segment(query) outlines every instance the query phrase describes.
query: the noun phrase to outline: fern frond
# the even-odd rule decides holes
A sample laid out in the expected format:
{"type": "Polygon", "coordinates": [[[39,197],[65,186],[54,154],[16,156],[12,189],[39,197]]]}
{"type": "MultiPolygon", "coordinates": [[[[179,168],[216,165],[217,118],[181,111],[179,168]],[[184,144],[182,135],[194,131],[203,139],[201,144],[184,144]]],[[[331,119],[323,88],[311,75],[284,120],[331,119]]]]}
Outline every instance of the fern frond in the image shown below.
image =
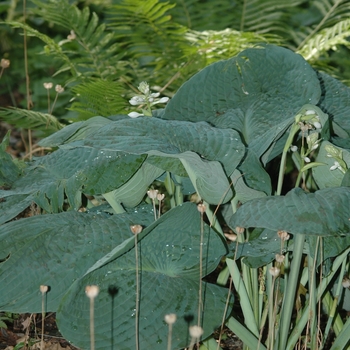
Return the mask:
{"type": "Polygon", "coordinates": [[[219,60],[227,59],[250,47],[263,42],[279,45],[283,40],[277,36],[271,35],[264,35],[248,32],[242,32],[230,29],[226,29],[222,31],[188,31],[186,37],[192,45],[188,51],[193,55],[193,50],[196,50],[197,55],[201,55],[205,57],[206,64],[210,64],[219,60]]]}
{"type": "Polygon", "coordinates": [[[167,12],[175,6],[166,2],[161,3],[157,0],[124,0],[118,5],[112,5],[112,19],[111,26],[115,31],[118,38],[123,41],[129,57],[138,57],[141,65],[151,66],[157,69],[167,66],[169,59],[173,60],[172,64],[177,65],[178,59],[183,58],[182,46],[187,41],[183,38],[187,29],[171,21],[171,17],[167,12]]]}
{"type": "Polygon", "coordinates": [[[350,47],[350,43],[347,39],[350,35],[350,19],[340,22],[329,28],[323,30],[319,33],[310,38],[301,49],[297,51],[300,54],[307,60],[311,62],[316,60],[323,54],[329,50],[339,45],[344,45],[350,47]]]}
{"type": "Polygon", "coordinates": [[[285,12],[288,12],[292,8],[297,6],[303,2],[303,0],[292,0],[288,1],[280,0],[240,0],[235,9],[236,18],[233,23],[234,28],[243,31],[255,32],[260,34],[265,33],[274,33],[283,32],[285,29],[285,12]]]}
{"type": "Polygon", "coordinates": [[[67,35],[73,30],[75,36],[75,40],[64,40],[59,44],[66,47],[72,46],[72,50],[67,52],[71,61],[75,66],[80,75],[81,79],[92,77],[105,78],[109,78],[116,74],[116,63],[120,60],[123,55],[119,50],[121,46],[115,42],[113,33],[108,31],[105,24],[99,24],[99,18],[95,12],[91,13],[89,8],[85,7],[81,10],[76,6],[70,4],[68,0],[52,0],[48,1],[32,0],[37,6],[34,12],[48,21],[61,26],[67,29],[67,35]]]}
{"type": "Polygon", "coordinates": [[[30,110],[11,107],[12,108],[0,108],[0,120],[4,121],[8,123],[17,127],[28,129],[41,131],[44,135],[48,135],[59,130],[64,127],[53,115],[38,112],[30,110]]]}
{"type": "Polygon", "coordinates": [[[117,114],[125,114],[128,104],[127,100],[123,97],[124,93],[124,89],[120,83],[99,79],[83,83],[77,86],[72,89],[73,93],[77,96],[75,101],[69,109],[79,113],[78,120],[85,120],[95,116],[105,116],[105,117],[117,114]]]}
{"type": "Polygon", "coordinates": [[[298,46],[298,50],[302,48],[308,40],[324,29],[334,26],[338,23],[349,18],[350,14],[350,1],[345,0],[319,0],[313,2],[313,6],[319,11],[321,15],[321,20],[313,28],[298,46]]]}
{"type": "Polygon", "coordinates": [[[177,5],[168,11],[172,17],[172,21],[180,24],[194,31],[205,31],[212,30],[221,31],[232,26],[232,18],[236,15],[235,4],[232,0],[216,0],[214,6],[213,1],[183,0],[174,0],[171,2],[177,5]]]}
{"type": "Polygon", "coordinates": [[[73,76],[79,76],[80,74],[77,67],[72,62],[69,57],[63,49],[62,45],[56,42],[48,36],[40,32],[26,24],[14,21],[5,22],[14,28],[20,28],[26,30],[26,35],[29,36],[36,37],[43,41],[46,45],[45,52],[52,55],[59,60],[64,62],[64,69],[61,70],[70,70],[73,76]]]}

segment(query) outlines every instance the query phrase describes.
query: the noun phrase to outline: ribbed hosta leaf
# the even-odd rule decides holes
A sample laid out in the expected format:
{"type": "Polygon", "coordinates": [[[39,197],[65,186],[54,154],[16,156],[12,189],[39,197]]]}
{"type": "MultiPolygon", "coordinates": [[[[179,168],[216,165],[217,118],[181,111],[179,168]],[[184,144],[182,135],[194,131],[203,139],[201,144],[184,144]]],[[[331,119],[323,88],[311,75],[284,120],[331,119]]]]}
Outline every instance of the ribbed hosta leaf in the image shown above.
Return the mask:
{"type": "MultiPolygon", "coordinates": [[[[163,317],[169,313],[175,313],[178,317],[173,329],[172,345],[174,349],[182,348],[188,345],[188,326],[197,323],[199,275],[200,215],[195,204],[187,203],[170,211],[146,229],[149,233],[138,243],[140,276],[140,312],[139,316],[140,350],[156,349],[163,350],[167,340],[168,330],[163,317]]],[[[74,283],[65,296],[57,314],[58,323],[61,333],[76,345],[84,349],[89,348],[89,301],[85,294],[85,286],[95,284],[99,285],[100,293],[95,300],[95,327],[99,331],[95,333],[96,349],[107,349],[113,344],[120,349],[135,349],[135,309],[136,301],[135,268],[136,266],[134,248],[109,263],[93,271],[74,283]]],[[[204,307],[203,319],[204,337],[210,335],[214,328],[220,324],[227,294],[227,289],[206,283],[203,287],[204,307]]],[[[204,235],[204,275],[212,271],[226,252],[225,246],[217,234],[205,226],[204,235]]]]}
{"type": "Polygon", "coordinates": [[[144,210],[140,208],[137,214],[108,215],[103,213],[86,214],[74,212],[36,216],[8,223],[0,227],[0,261],[7,260],[0,263],[0,283],[7,293],[0,293],[0,309],[15,312],[41,312],[41,299],[39,291],[39,285],[47,285],[51,288],[47,296],[47,311],[56,311],[63,296],[75,280],[79,278],[98,260],[115,247],[131,237],[130,225],[139,224],[146,226],[150,224],[154,216],[150,210],[144,210]]]}
{"type": "Polygon", "coordinates": [[[269,45],[262,45],[255,48],[245,50],[236,56],[228,60],[215,63],[202,70],[183,85],[167,105],[163,118],[167,119],[186,120],[195,122],[206,121],[218,127],[232,128],[239,131],[244,140],[258,156],[262,155],[274,140],[279,138],[300,108],[307,103],[316,104],[320,98],[321,92],[318,79],[314,71],[302,57],[289,50],[280,47],[269,45]]]}
{"type": "MultiPolygon", "coordinates": [[[[81,125],[81,129],[74,129],[74,133],[61,132],[56,137],[52,137],[50,142],[56,143],[71,140],[72,142],[61,146],[65,149],[80,147],[108,154],[112,152],[123,152],[140,155],[147,154],[149,163],[165,171],[170,171],[181,176],[189,176],[200,196],[210,204],[216,204],[228,201],[233,195],[227,178],[239,164],[245,153],[245,148],[240,139],[239,133],[234,130],[215,128],[203,122],[197,123],[182,121],[167,121],[156,118],[145,117],[136,119],[123,119],[100,126],[100,119],[96,117],[97,127],[94,128],[93,119],[81,125]],[[81,134],[82,129],[89,134],[84,139],[81,134]]],[[[137,197],[141,198],[141,190],[134,187],[134,191],[138,193],[137,197]]],[[[153,179],[159,176],[158,172],[153,179]]]]}
{"type": "Polygon", "coordinates": [[[350,187],[339,187],[320,190],[314,193],[306,193],[298,188],[291,191],[285,196],[273,196],[252,200],[242,205],[232,217],[230,221],[231,226],[253,227],[266,228],[272,230],[284,230],[293,234],[307,234],[325,236],[329,236],[346,235],[350,234],[350,187]]]}
{"type": "Polygon", "coordinates": [[[106,126],[102,127],[81,143],[82,145],[106,150],[123,151],[135,154],[141,154],[150,153],[150,151],[156,151],[171,155],[182,153],[187,151],[191,151],[195,152],[207,160],[216,160],[221,162],[229,177],[242,159],[245,150],[238,133],[234,130],[215,128],[206,123],[194,123],[183,121],[167,121],[156,118],[142,117],[135,119],[125,119],[110,123],[106,126]]]}
{"type": "MultiPolygon", "coordinates": [[[[26,174],[13,184],[11,190],[5,191],[0,191],[0,196],[26,195],[31,196],[35,202],[48,212],[56,212],[61,211],[63,206],[66,195],[72,208],[78,208],[81,204],[81,199],[79,193],[83,192],[91,195],[104,193],[112,190],[124,184],[135,173],[142,163],[146,156],[132,155],[120,152],[102,151],[91,148],[76,148],[72,149],[60,149],[47,156],[40,158],[27,168],[26,174]],[[117,167],[124,170],[120,172],[116,172],[117,167]]],[[[18,200],[26,200],[22,198],[18,200]]]]}
{"type": "Polygon", "coordinates": [[[350,102],[350,88],[342,83],[338,80],[324,73],[318,73],[319,75],[323,93],[322,99],[321,99],[319,104],[320,108],[330,115],[331,118],[337,125],[333,128],[335,133],[342,137],[344,136],[338,134],[336,127],[343,129],[346,133],[345,137],[348,138],[350,135],[350,120],[349,116],[350,102]]]}

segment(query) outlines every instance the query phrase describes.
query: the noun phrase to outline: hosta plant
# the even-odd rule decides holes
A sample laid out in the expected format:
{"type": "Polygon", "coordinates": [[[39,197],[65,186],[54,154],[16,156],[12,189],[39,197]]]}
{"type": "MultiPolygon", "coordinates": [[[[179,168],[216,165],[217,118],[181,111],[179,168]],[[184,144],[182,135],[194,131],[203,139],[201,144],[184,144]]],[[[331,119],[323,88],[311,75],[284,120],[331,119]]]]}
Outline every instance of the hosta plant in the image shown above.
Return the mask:
{"type": "Polygon", "coordinates": [[[137,114],[94,118],[67,126],[42,141],[40,145],[52,148],[52,152],[25,165],[14,162],[5,151],[8,138],[1,145],[1,169],[0,284],[0,311],[41,312],[40,285],[47,285],[45,310],[56,312],[59,328],[63,336],[82,349],[89,349],[89,304],[85,294],[85,286],[98,285],[100,292],[95,301],[95,335],[96,349],[116,348],[121,349],[165,349],[168,331],[164,315],[177,314],[172,336],[172,347],[178,349],[190,344],[189,326],[199,324],[203,329],[203,348],[215,349],[218,345],[207,337],[224,322],[252,349],[293,349],[298,341],[313,349],[325,347],[329,333],[334,341],[332,349],[345,348],[349,342],[349,322],[340,317],[337,301],[342,295],[341,282],[349,268],[348,262],[350,223],[350,157],[349,88],[328,75],[316,71],[300,56],[287,49],[271,45],[258,45],[228,60],[212,64],[188,80],[162,110],[137,114]],[[43,214],[17,220],[12,220],[32,203],[41,208],[43,214]],[[242,309],[233,313],[231,289],[242,309]],[[322,312],[328,315],[329,323],[321,324],[317,315],[322,312]],[[135,239],[130,228],[141,224],[142,230],[135,239]],[[218,283],[206,277],[215,270],[218,283]],[[204,217],[194,201],[203,203],[204,217]],[[157,197],[156,189],[166,196],[157,197]]]}

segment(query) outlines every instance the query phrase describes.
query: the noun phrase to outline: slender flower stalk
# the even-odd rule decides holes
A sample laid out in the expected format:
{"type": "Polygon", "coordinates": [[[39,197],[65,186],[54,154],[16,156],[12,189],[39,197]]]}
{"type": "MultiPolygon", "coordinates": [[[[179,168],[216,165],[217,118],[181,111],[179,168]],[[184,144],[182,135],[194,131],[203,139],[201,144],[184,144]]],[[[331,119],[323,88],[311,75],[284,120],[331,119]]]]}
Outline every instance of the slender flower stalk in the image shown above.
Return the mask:
{"type": "Polygon", "coordinates": [[[148,197],[152,200],[153,208],[153,209],[155,220],[157,220],[157,215],[155,199],[156,199],[158,194],[158,190],[155,190],[154,189],[147,191],[147,193],[148,197]]]}
{"type": "Polygon", "coordinates": [[[135,238],[135,263],[136,285],[136,297],[135,318],[135,339],[136,343],[135,346],[136,350],[140,349],[139,348],[139,308],[140,292],[139,271],[139,267],[138,248],[138,244],[137,246],[138,241],[137,236],[142,230],[143,229],[141,225],[131,225],[130,228],[135,238]]]}
{"type": "Polygon", "coordinates": [[[43,340],[44,334],[44,329],[45,311],[45,296],[48,290],[48,286],[45,285],[41,285],[40,287],[40,291],[42,294],[42,326],[41,343],[41,349],[44,349],[44,338],[43,340]]]}
{"type": "Polygon", "coordinates": [[[173,325],[176,321],[177,317],[176,314],[166,314],[164,320],[165,318],[165,321],[168,325],[168,337],[167,350],[171,350],[172,337],[172,333],[173,325]]]}
{"type": "Polygon", "coordinates": [[[95,350],[95,341],[94,322],[94,300],[97,296],[99,293],[99,287],[96,285],[92,285],[90,286],[86,286],[85,291],[87,296],[90,300],[90,348],[91,350],[95,350]]]}
{"type": "Polygon", "coordinates": [[[53,87],[53,83],[51,82],[46,82],[42,84],[47,91],[48,105],[48,114],[52,113],[51,112],[50,103],[50,94],[49,90],[53,87]]]}
{"type": "Polygon", "coordinates": [[[197,326],[200,327],[201,325],[201,317],[203,308],[202,291],[203,266],[203,257],[204,225],[204,214],[206,210],[206,206],[203,204],[199,204],[198,203],[197,208],[201,215],[201,219],[200,238],[200,255],[199,259],[200,269],[199,283],[198,300],[198,315],[197,326]]]}

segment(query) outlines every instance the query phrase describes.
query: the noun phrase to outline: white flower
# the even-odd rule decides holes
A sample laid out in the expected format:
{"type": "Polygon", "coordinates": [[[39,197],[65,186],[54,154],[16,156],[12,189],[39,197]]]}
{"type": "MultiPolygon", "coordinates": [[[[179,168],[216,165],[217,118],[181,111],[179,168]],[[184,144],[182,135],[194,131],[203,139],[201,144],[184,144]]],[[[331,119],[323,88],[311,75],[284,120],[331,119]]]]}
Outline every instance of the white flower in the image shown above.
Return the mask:
{"type": "Polygon", "coordinates": [[[322,127],[321,123],[317,121],[313,121],[313,125],[314,125],[316,129],[321,129],[322,127]]]}
{"type": "Polygon", "coordinates": [[[167,103],[169,101],[169,97],[163,97],[161,98],[157,101],[152,103],[152,105],[160,103],[167,103]]]}
{"type": "Polygon", "coordinates": [[[292,145],[290,148],[290,149],[292,152],[296,152],[298,149],[299,148],[295,145],[292,145]]]}
{"type": "Polygon", "coordinates": [[[305,113],[305,115],[314,115],[317,113],[313,110],[307,110],[305,113]]]}
{"type": "Polygon", "coordinates": [[[331,172],[332,171],[338,169],[342,170],[340,169],[342,169],[339,163],[340,162],[335,161],[333,166],[330,167],[331,172]]]}
{"type": "Polygon", "coordinates": [[[143,96],[137,95],[133,97],[129,100],[129,103],[132,105],[139,105],[143,104],[147,102],[145,98],[143,96]]]}
{"type": "Polygon", "coordinates": [[[145,116],[143,114],[136,112],[131,112],[127,115],[132,118],[136,118],[140,116],[145,116]]]}
{"type": "Polygon", "coordinates": [[[140,83],[138,87],[138,90],[144,94],[144,95],[148,95],[150,90],[149,87],[148,83],[144,81],[140,83]]]}
{"type": "Polygon", "coordinates": [[[304,161],[307,163],[310,163],[311,161],[309,157],[304,157],[304,161]]]}

